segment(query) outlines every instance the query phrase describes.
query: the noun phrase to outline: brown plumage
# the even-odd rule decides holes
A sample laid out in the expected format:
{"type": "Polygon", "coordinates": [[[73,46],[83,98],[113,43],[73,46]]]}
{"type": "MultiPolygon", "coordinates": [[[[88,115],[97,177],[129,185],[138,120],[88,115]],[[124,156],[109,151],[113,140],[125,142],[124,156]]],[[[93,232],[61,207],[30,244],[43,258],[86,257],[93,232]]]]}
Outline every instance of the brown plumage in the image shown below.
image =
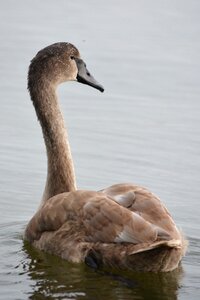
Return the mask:
{"type": "Polygon", "coordinates": [[[56,86],[63,81],[74,80],[90,85],[103,92],[103,87],[99,85],[88,71],[77,49],[69,43],[57,43],[41,50],[32,61],[29,69],[28,86],[35,109],[43,131],[44,140],[47,148],[48,170],[46,185],[41,206],[30,221],[25,232],[25,239],[38,248],[47,252],[60,256],[66,260],[78,263],[90,259],[98,265],[105,265],[113,267],[127,268],[142,271],[169,271],[176,268],[185,252],[186,243],[181,233],[177,228],[170,214],[158,198],[146,189],[132,184],[118,184],[97,192],[93,191],[76,190],[75,176],[71,154],[63,119],[59,107],[56,94],[56,86]]]}

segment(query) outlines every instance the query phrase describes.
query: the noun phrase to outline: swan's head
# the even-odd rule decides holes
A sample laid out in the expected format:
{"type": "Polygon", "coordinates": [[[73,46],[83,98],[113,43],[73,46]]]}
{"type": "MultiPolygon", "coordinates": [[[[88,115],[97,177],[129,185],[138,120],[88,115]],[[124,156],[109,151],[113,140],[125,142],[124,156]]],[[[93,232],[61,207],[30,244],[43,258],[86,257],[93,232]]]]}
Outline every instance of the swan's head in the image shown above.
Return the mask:
{"type": "Polygon", "coordinates": [[[80,56],[79,52],[76,47],[69,43],[62,42],[53,44],[41,50],[37,54],[31,62],[29,70],[29,82],[31,79],[35,80],[35,76],[39,76],[39,80],[45,79],[57,85],[58,84],[67,81],[77,81],[91,86],[103,92],[104,88],[97,82],[87,69],[86,65],[80,56]]]}

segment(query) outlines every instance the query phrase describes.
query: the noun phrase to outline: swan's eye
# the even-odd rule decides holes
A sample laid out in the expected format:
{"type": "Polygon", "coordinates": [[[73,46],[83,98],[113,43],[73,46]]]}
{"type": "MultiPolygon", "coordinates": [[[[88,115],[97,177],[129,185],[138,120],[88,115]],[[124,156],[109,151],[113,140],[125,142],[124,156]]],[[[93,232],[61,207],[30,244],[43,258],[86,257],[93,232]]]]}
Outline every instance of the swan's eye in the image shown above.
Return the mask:
{"type": "Polygon", "coordinates": [[[88,70],[86,74],[89,76],[90,76],[90,72],[89,74],[88,70]]]}
{"type": "Polygon", "coordinates": [[[70,57],[73,61],[75,58],[74,56],[70,56],[70,57]]]}

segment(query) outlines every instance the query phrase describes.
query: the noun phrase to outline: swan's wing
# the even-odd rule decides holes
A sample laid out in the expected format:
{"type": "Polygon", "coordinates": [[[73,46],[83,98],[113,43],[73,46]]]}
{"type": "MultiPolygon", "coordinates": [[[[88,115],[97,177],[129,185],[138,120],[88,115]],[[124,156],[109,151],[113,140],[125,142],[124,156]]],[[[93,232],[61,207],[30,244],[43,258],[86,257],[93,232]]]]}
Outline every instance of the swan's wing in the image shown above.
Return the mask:
{"type": "Polygon", "coordinates": [[[157,240],[170,240],[171,238],[167,232],[160,228],[150,223],[144,219],[136,213],[131,211],[116,203],[111,199],[102,195],[101,195],[97,201],[90,201],[85,204],[83,208],[83,223],[86,229],[86,240],[92,242],[114,242],[119,243],[126,242],[136,244],[146,242],[153,242],[157,240]]]}
{"type": "Polygon", "coordinates": [[[174,238],[179,238],[180,234],[169,212],[165,206],[160,200],[159,198],[152,193],[147,189],[143,187],[138,186],[131,184],[118,184],[107,188],[101,191],[107,196],[111,198],[118,203],[123,206],[141,216],[145,220],[166,231],[174,238]]]}
{"type": "Polygon", "coordinates": [[[78,191],[74,192],[61,194],[49,199],[45,205],[37,212],[28,225],[25,235],[28,240],[32,241],[40,239],[43,233],[47,231],[57,231],[65,224],[70,221],[73,227],[83,233],[84,239],[87,242],[116,243],[124,243],[124,242],[136,244],[146,242],[152,242],[162,240],[170,240],[171,236],[164,230],[147,221],[138,214],[120,205],[102,193],[82,191],[78,191]]]}

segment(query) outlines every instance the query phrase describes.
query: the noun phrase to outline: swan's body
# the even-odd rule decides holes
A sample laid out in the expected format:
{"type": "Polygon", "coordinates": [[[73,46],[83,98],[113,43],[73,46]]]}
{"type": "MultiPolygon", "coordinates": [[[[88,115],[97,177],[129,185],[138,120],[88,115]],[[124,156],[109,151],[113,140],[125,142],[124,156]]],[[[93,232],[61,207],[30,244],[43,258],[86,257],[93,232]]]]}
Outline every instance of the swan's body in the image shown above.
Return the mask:
{"type": "Polygon", "coordinates": [[[89,259],[98,264],[144,271],[170,271],[177,267],[185,251],[185,242],[168,211],[158,198],[146,189],[132,184],[123,184],[115,185],[98,192],[76,190],[75,178],[72,159],[62,116],[59,107],[56,95],[56,88],[59,83],[70,80],[76,80],[90,85],[102,91],[103,89],[88,72],[85,65],[81,59],[78,51],[73,45],[66,43],[57,43],[40,51],[33,60],[30,66],[28,87],[39,120],[41,124],[47,150],[48,164],[47,180],[42,203],[39,209],[27,226],[25,233],[25,239],[29,241],[37,248],[59,256],[69,261],[76,262],[82,262],[89,259]]]}

